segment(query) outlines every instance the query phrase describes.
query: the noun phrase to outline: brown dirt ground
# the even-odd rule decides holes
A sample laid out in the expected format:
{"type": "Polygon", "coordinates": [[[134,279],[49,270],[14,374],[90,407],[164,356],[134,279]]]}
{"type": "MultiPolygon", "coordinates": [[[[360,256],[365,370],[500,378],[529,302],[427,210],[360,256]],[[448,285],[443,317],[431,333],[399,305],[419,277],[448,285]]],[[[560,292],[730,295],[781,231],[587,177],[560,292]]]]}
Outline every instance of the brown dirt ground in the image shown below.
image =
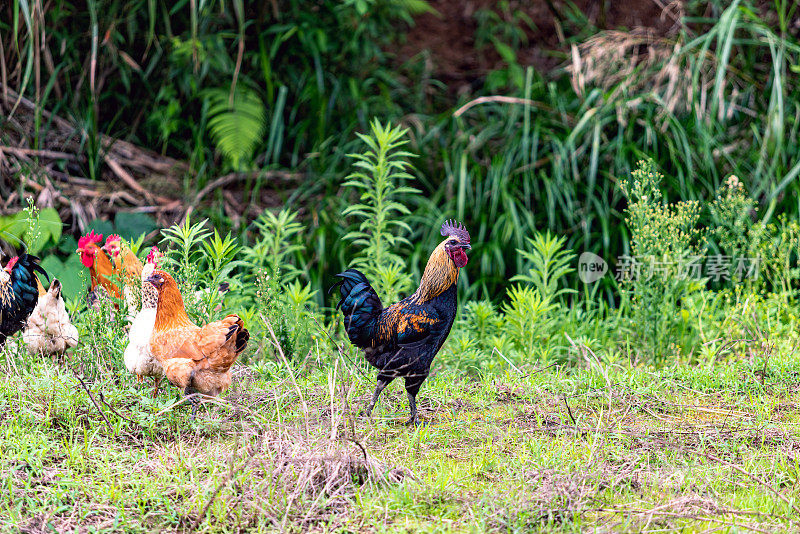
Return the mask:
{"type": "MultiPolygon", "coordinates": [[[[460,93],[481,81],[486,72],[501,66],[503,61],[495,51],[490,48],[475,50],[476,11],[495,7],[498,13],[502,13],[497,0],[428,0],[437,13],[424,14],[415,18],[415,25],[408,31],[406,43],[398,50],[398,60],[403,62],[426,50],[430,52],[433,77],[447,84],[451,92],[460,93]]],[[[566,2],[559,0],[509,0],[509,11],[522,10],[532,21],[536,31],[528,31],[528,43],[517,53],[521,64],[534,66],[537,70],[548,71],[560,63],[568,48],[561,40],[562,36],[570,37],[570,31],[581,30],[558,20],[565,11],[566,2]]],[[[624,28],[647,27],[661,36],[676,30],[675,21],[664,13],[659,4],[670,4],[663,0],[630,0],[625,2],[610,0],[573,0],[576,7],[598,28],[624,28]]]]}

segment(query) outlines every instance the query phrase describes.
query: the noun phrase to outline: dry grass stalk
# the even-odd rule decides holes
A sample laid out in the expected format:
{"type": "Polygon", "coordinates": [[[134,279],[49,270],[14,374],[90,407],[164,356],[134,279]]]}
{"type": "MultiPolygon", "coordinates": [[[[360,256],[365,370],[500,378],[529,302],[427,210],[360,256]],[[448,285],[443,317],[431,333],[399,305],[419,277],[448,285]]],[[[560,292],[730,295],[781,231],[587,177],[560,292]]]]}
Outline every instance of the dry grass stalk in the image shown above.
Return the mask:
{"type": "Polygon", "coordinates": [[[589,87],[598,87],[611,92],[610,99],[626,94],[640,93],[648,90],[659,95],[669,113],[687,111],[691,94],[691,72],[687,63],[680,53],[682,41],[658,37],[649,29],[637,29],[630,32],[620,31],[607,31],[594,36],[581,45],[572,47],[572,63],[567,67],[572,76],[572,84],[575,91],[583,96],[589,87]]]}
{"type": "Polygon", "coordinates": [[[198,528],[206,517],[213,502],[218,501],[223,504],[233,501],[242,502],[246,509],[253,512],[253,519],[268,517],[275,527],[285,530],[289,524],[308,526],[329,520],[334,516],[341,520],[353,504],[351,500],[361,488],[378,489],[400,483],[408,477],[415,478],[409,470],[384,464],[366,451],[360,444],[331,440],[321,434],[309,438],[294,429],[276,427],[269,430],[252,429],[248,438],[251,442],[240,459],[234,450],[227,462],[219,462],[228,467],[224,475],[213,477],[207,489],[209,493],[197,513],[191,513],[185,518],[190,530],[198,528]]]}
{"type": "MultiPolygon", "coordinates": [[[[584,95],[592,88],[597,87],[607,93],[606,100],[617,102],[619,120],[626,121],[627,109],[636,109],[643,97],[629,98],[628,95],[647,95],[658,100],[663,109],[659,117],[664,128],[671,115],[693,112],[699,117],[708,116],[711,103],[710,93],[713,89],[716,59],[712,53],[706,51],[696,87],[693,81],[692,55],[683,49],[682,38],[671,39],[656,36],[651,30],[641,28],[630,31],[606,31],[595,35],[582,44],[572,46],[570,63],[567,67],[573,87],[577,94],[584,95]]],[[[736,79],[731,72],[725,86],[731,87],[727,98],[729,105],[719,107],[726,116],[719,119],[729,118],[736,111],[748,112],[746,105],[740,101],[737,86],[746,82],[736,79]]]]}

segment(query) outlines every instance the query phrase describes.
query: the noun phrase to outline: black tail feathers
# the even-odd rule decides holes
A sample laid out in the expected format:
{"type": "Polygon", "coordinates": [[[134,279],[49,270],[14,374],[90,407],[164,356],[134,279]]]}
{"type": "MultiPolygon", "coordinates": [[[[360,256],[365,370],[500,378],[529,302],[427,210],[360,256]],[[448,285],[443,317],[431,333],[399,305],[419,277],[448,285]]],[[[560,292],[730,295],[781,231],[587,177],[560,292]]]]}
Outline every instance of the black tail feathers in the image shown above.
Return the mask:
{"type": "Polygon", "coordinates": [[[341,293],[341,299],[337,307],[341,309],[344,315],[345,327],[351,342],[360,347],[367,348],[375,337],[377,326],[377,319],[383,309],[380,299],[362,272],[352,268],[336,275],[342,279],[331,288],[331,290],[339,286],[341,293]]]}

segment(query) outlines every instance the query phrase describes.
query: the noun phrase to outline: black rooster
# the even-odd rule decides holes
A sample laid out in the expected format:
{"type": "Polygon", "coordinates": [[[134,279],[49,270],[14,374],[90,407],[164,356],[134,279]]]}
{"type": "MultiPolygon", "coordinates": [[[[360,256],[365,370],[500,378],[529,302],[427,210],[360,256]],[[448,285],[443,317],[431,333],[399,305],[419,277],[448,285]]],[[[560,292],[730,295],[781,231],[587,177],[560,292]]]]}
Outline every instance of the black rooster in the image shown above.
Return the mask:
{"type": "Polygon", "coordinates": [[[0,348],[4,345],[6,339],[24,327],[28,318],[36,306],[39,294],[35,272],[42,273],[49,282],[48,274],[39,266],[37,257],[24,253],[18,257],[12,257],[0,272],[0,348]]]}
{"type": "Polygon", "coordinates": [[[418,288],[414,294],[384,309],[378,296],[362,272],[351,268],[336,276],[343,278],[330,289],[340,286],[342,296],[339,306],[344,314],[346,331],[351,342],[362,349],[368,362],[378,369],[377,385],[373,398],[366,410],[366,416],[370,415],[383,389],[395,378],[403,377],[411,411],[411,417],[407,424],[418,424],[416,396],[422,384],[429,374],[431,363],[450,332],[457,310],[456,285],[460,269],[466,265],[468,260],[465,250],[471,249],[469,234],[463,225],[448,220],[441,226],[441,234],[447,237],[431,254],[418,288]]]}

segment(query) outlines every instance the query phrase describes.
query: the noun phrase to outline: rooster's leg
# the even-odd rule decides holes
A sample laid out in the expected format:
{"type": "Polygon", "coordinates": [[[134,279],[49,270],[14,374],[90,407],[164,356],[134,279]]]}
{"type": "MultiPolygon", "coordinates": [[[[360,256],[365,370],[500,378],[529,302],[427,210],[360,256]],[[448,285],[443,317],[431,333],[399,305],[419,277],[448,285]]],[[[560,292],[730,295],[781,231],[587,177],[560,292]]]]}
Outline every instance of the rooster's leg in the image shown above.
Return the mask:
{"type": "Polygon", "coordinates": [[[158,377],[154,378],[154,387],[152,395],[154,399],[155,398],[157,397],[160,384],[162,377],[158,377]]]}
{"type": "Polygon", "coordinates": [[[406,377],[405,382],[405,386],[410,407],[411,415],[408,421],[406,421],[406,425],[410,425],[419,426],[418,411],[416,401],[416,396],[423,382],[427,376],[427,374],[424,376],[418,376],[406,377]]]}
{"type": "Polygon", "coordinates": [[[374,393],[373,397],[371,401],[364,412],[365,417],[371,417],[372,410],[373,410],[382,392],[388,384],[392,381],[393,377],[389,377],[381,375],[379,375],[377,381],[376,389],[374,393]]]}
{"type": "Polygon", "coordinates": [[[415,395],[407,391],[407,395],[409,402],[411,413],[409,420],[404,424],[409,425],[414,424],[415,426],[419,426],[418,412],[416,402],[415,395]]]}

